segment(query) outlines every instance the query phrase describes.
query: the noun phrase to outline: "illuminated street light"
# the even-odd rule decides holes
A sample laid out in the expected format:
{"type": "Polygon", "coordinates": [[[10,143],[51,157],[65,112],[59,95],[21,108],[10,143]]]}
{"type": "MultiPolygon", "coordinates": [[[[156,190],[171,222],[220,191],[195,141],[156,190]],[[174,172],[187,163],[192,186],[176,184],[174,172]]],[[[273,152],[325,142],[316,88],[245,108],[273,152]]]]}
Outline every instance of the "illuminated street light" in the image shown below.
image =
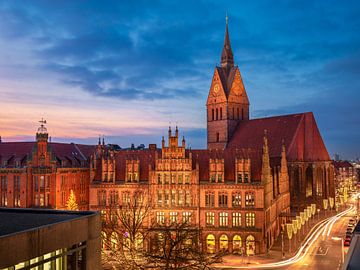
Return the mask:
{"type": "Polygon", "coordinates": [[[287,223],[289,224],[286,224],[287,233],[289,241],[289,251],[291,254],[291,247],[292,231],[292,223],[287,223]]]}
{"type": "Polygon", "coordinates": [[[331,211],[334,206],[334,198],[330,197],[329,199],[330,209],[331,211]]]}

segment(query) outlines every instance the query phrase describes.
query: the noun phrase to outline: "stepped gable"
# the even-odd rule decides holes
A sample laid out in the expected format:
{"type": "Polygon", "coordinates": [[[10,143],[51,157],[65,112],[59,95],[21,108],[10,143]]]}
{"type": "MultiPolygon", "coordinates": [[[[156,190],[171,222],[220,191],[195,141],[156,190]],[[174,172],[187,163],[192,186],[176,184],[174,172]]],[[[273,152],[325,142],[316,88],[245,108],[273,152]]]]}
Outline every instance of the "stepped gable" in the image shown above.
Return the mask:
{"type": "Polygon", "coordinates": [[[282,144],[284,142],[286,148],[288,161],[305,161],[330,160],[329,156],[319,131],[312,112],[305,113],[302,113],[286,115],[255,119],[244,121],[239,124],[226,148],[234,149],[235,148],[246,148],[261,149],[263,141],[264,132],[266,132],[269,143],[269,153],[271,157],[280,156],[282,144]]]}
{"type": "Polygon", "coordinates": [[[26,165],[27,157],[31,154],[33,149],[36,144],[35,142],[1,142],[0,145],[0,166],[2,165],[4,161],[6,161],[8,167],[15,166],[15,160],[19,160],[20,161],[22,166],[26,165]]]}
{"type": "Polygon", "coordinates": [[[115,179],[118,180],[123,181],[125,180],[126,160],[137,159],[139,160],[140,171],[139,172],[139,177],[140,182],[149,181],[149,165],[152,170],[156,169],[155,168],[155,156],[157,151],[159,156],[160,156],[161,149],[145,149],[139,150],[135,150],[120,150],[116,152],[116,174],[115,179]]]}
{"type": "Polygon", "coordinates": [[[256,150],[252,149],[228,149],[224,150],[191,150],[192,156],[193,168],[196,168],[196,163],[200,164],[199,165],[199,180],[208,182],[210,178],[209,171],[209,160],[217,158],[220,159],[224,159],[224,167],[225,173],[224,178],[228,181],[235,181],[235,162],[236,158],[240,159],[245,158],[243,159],[250,158],[251,162],[251,181],[256,182],[261,180],[261,173],[262,155],[261,151],[256,150]]]}

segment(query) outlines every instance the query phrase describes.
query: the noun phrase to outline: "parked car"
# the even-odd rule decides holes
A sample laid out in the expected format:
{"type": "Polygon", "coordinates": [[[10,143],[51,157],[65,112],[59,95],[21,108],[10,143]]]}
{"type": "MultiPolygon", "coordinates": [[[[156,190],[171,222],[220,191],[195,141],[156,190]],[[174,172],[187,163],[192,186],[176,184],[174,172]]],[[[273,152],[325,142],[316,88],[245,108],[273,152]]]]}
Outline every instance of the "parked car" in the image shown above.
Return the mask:
{"type": "Polygon", "coordinates": [[[352,241],[349,240],[345,240],[344,242],[344,246],[350,246],[350,242],[352,241]]]}
{"type": "Polygon", "coordinates": [[[345,238],[345,242],[346,240],[351,241],[352,237],[351,235],[346,235],[345,238]]]}
{"type": "Polygon", "coordinates": [[[352,232],[346,232],[346,236],[352,236],[352,232]]]}

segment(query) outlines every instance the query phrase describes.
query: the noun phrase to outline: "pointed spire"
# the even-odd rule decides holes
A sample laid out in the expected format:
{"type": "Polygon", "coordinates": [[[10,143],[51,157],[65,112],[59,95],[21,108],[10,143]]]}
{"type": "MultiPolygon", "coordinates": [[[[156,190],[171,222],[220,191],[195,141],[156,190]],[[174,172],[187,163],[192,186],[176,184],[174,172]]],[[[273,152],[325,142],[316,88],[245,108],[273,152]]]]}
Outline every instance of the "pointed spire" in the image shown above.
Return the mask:
{"type": "Polygon", "coordinates": [[[234,61],[233,54],[231,47],[228,29],[228,17],[226,14],[226,24],[225,35],[224,44],[221,57],[221,67],[226,67],[226,68],[235,66],[234,65],[234,61]]]}

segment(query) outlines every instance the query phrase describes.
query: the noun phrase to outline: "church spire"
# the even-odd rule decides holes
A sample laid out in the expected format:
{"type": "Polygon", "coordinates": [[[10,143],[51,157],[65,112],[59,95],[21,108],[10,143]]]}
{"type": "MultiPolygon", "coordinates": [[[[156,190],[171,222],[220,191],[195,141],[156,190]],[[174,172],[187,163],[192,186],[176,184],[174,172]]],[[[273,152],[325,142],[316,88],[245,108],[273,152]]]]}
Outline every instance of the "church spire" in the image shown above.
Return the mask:
{"type": "Polygon", "coordinates": [[[228,29],[228,17],[226,14],[226,24],[225,35],[224,44],[221,57],[221,67],[232,67],[234,66],[234,62],[233,53],[231,47],[228,29]]]}

